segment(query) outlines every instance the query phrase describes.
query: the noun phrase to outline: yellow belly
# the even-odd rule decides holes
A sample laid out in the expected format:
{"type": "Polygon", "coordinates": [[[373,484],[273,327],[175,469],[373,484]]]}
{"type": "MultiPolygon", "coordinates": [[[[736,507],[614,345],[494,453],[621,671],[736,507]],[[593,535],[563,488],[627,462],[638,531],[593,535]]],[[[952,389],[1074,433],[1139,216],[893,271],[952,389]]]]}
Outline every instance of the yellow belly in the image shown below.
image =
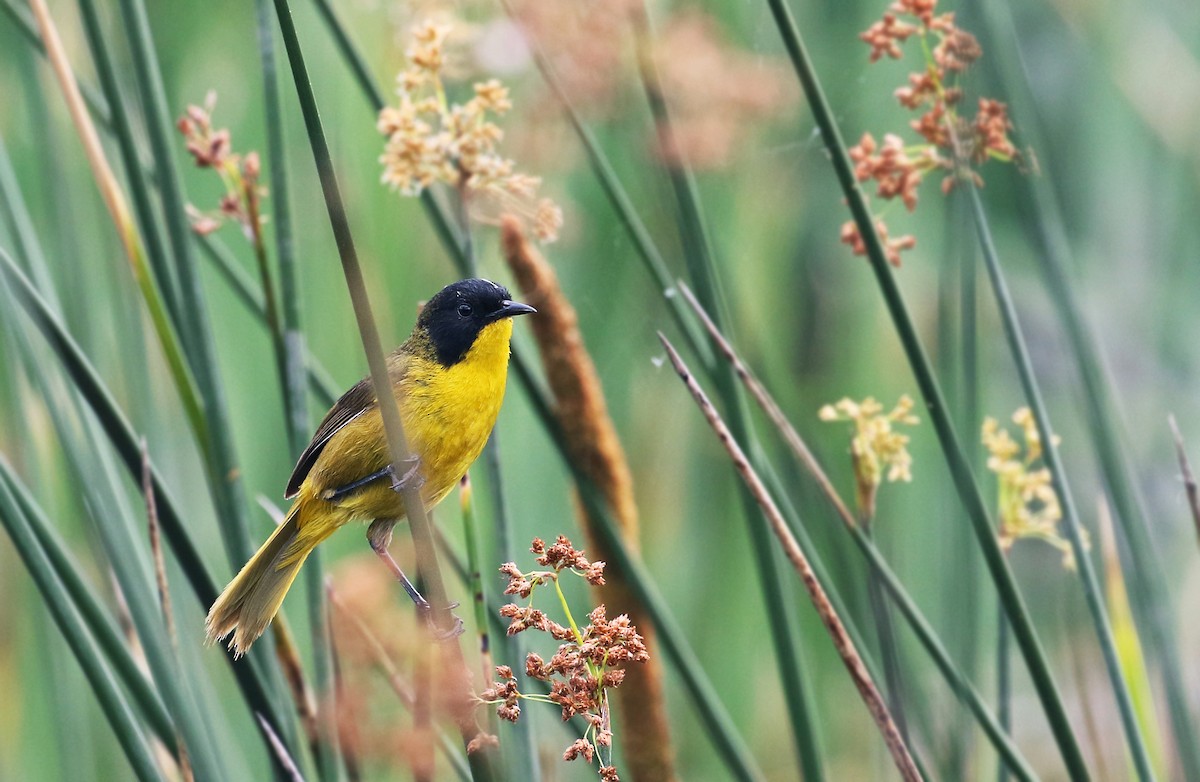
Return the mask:
{"type": "MultiPolygon", "coordinates": [[[[431,360],[409,356],[395,390],[410,451],[420,458],[420,472],[425,481],[420,492],[426,508],[432,508],[446,497],[480,454],[496,422],[505,391],[511,322],[506,319],[483,328],[465,359],[447,368],[431,360]]],[[[302,485],[297,500],[307,505],[301,521],[302,535],[323,538],[338,527],[352,520],[402,519],[406,514],[402,498],[384,477],[329,503],[324,495],[385,467],[390,460],[377,405],[354,418],[331,438],[302,485]]]]}

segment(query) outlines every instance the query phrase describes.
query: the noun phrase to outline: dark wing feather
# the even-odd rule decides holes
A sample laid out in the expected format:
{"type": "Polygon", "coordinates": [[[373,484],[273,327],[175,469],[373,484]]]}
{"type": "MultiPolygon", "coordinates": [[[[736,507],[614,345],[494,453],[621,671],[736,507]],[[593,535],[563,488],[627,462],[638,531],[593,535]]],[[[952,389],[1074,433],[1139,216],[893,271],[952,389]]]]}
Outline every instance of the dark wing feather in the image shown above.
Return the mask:
{"type": "Polygon", "coordinates": [[[375,405],[376,399],[370,377],[363,379],[345,393],[328,412],[316,431],[312,440],[300,456],[287,485],[285,499],[293,499],[328,441],[343,427],[352,420],[375,405]]]}

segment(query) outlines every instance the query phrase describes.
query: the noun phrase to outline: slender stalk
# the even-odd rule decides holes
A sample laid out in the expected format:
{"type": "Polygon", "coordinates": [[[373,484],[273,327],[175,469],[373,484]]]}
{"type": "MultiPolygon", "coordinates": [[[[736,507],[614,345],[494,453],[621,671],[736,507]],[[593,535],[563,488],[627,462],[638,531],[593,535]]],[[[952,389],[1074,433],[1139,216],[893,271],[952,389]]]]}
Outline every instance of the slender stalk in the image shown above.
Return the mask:
{"type": "Polygon", "coordinates": [[[159,695],[137,664],[110,617],[97,598],[95,586],[85,582],[81,575],[81,569],[40,508],[23,488],[7,460],[0,456],[0,480],[6,481],[40,548],[86,626],[87,630],[114,671],[124,689],[128,691],[146,723],[164,746],[172,746],[176,736],[172,721],[159,695]]]}
{"type": "MultiPolygon", "coordinates": [[[[256,248],[263,285],[263,315],[265,324],[272,335],[281,378],[281,387],[290,457],[297,458],[305,446],[311,430],[307,401],[307,352],[301,324],[299,278],[295,255],[286,156],[286,143],[276,59],[273,12],[269,0],[255,0],[257,38],[263,77],[263,99],[273,211],[274,240],[280,285],[280,305],[274,304],[261,224],[257,222],[256,248]]],[[[333,679],[330,632],[322,557],[320,550],[310,553],[304,572],[313,656],[313,671],[318,739],[315,749],[315,762],[319,778],[325,782],[339,779],[337,715],[333,712],[333,679]]]]}
{"type": "MultiPolygon", "coordinates": [[[[383,423],[392,464],[401,465],[409,461],[410,450],[388,375],[382,348],[341,196],[302,52],[287,0],[275,0],[275,8],[292,72],[337,246],[383,423]]],[[[418,486],[407,486],[402,493],[419,569],[431,604],[434,619],[444,631],[453,628],[455,621],[448,603],[430,527],[418,486]]],[[[471,757],[472,772],[476,779],[489,779],[496,776],[491,752],[476,752],[471,757]]],[[[465,668],[461,649],[455,641],[444,645],[454,668],[465,668]]],[[[464,743],[474,736],[465,722],[462,727],[464,743]]]]}
{"type": "MultiPolygon", "coordinates": [[[[798,649],[798,630],[796,618],[787,608],[781,588],[782,576],[776,560],[768,522],[751,492],[743,490],[741,494],[744,515],[754,549],[761,590],[768,614],[775,618],[770,627],[780,679],[785,691],[793,695],[786,700],[796,752],[806,778],[816,780],[824,779],[819,738],[816,733],[817,718],[808,712],[809,700],[802,695],[810,689],[798,649]]],[[[718,323],[722,321],[724,310],[720,284],[693,173],[684,163],[670,166],[668,171],[678,215],[677,223],[687,268],[702,300],[718,323]]],[[[666,145],[675,149],[673,123],[665,101],[657,68],[650,50],[652,33],[648,12],[644,5],[633,12],[639,71],[651,111],[666,145]]],[[[744,442],[754,441],[741,391],[728,367],[718,367],[715,373],[715,384],[724,403],[734,438],[744,442]]]]}
{"type": "Polygon", "coordinates": [[[272,749],[288,778],[293,782],[304,782],[303,777],[284,743],[276,733],[267,719],[260,714],[254,714],[261,730],[266,734],[272,749]]]}
{"type": "Polygon", "coordinates": [[[763,510],[788,559],[799,574],[818,614],[829,632],[837,651],[874,720],[903,779],[911,781],[922,778],[881,694],[871,678],[837,614],[830,604],[822,586],[818,581],[777,506],[731,433],[670,342],[660,333],[659,337],[675,370],[683,381],[731,458],[739,474],[763,510]]]}
{"type": "MultiPolygon", "coordinates": [[[[1016,178],[1022,194],[1016,200],[1026,214],[1025,223],[1043,250],[1037,266],[1068,340],[1084,390],[1083,398],[1088,432],[1103,473],[1114,514],[1122,530],[1130,562],[1125,569],[1130,578],[1136,618],[1158,665],[1183,774],[1186,779],[1200,779],[1200,742],[1191,711],[1179,653],[1180,646],[1175,623],[1175,591],[1153,545],[1150,522],[1128,447],[1123,447],[1121,418],[1100,344],[1078,300],[1069,272],[1073,259],[1058,199],[1051,186],[1053,161],[1041,159],[1042,175],[1016,178]]],[[[1030,109],[1024,113],[1021,131],[1035,149],[1046,150],[1036,104],[1030,91],[1020,36],[1016,35],[1010,8],[1006,3],[980,2],[983,32],[1000,31],[1015,57],[985,58],[988,64],[996,65],[1002,93],[1021,91],[1030,109]]]]}
{"type": "Polygon", "coordinates": [[[1065,526],[1072,548],[1085,598],[1113,689],[1135,769],[1143,782],[1156,779],[1120,662],[1114,637],[1093,563],[1083,540],[1082,527],[1055,440],[1047,409],[1036,378],[1016,310],[1000,265],[978,189],[968,183],[973,214],[984,259],[1011,352],[1015,361],[1026,399],[1032,410],[1043,446],[1043,458],[1051,473],[1053,486],[1062,507],[1065,526]]]}
{"type": "MultiPolygon", "coordinates": [[[[880,655],[883,662],[884,682],[887,693],[887,701],[894,718],[898,731],[906,744],[911,744],[911,737],[906,718],[904,704],[902,667],[900,657],[900,648],[889,603],[885,600],[883,586],[878,575],[872,570],[867,571],[867,580],[869,604],[874,618],[880,649],[880,655]]],[[[859,529],[875,544],[875,540],[870,520],[864,519],[859,529]]]]}
{"type": "MultiPolygon", "coordinates": [[[[700,335],[695,323],[677,298],[671,295],[673,276],[645,224],[620,181],[608,157],[578,112],[554,70],[537,35],[529,34],[527,38],[535,63],[543,79],[571,125],[584,149],[594,174],[647,271],[651,274],[676,325],[707,372],[712,372],[715,364],[711,351],[700,335]]],[[[521,20],[510,0],[499,0],[509,17],[519,24],[521,20]]]]}
{"type": "MultiPolygon", "coordinates": [[[[205,303],[204,291],[192,253],[184,199],[173,155],[171,117],[143,0],[120,0],[135,65],[136,81],[146,113],[146,129],[159,178],[159,189],[180,292],[180,312],[176,322],[183,330],[190,365],[197,381],[209,427],[204,448],[209,475],[209,481],[231,566],[237,570],[256,549],[249,537],[246,499],[240,470],[234,451],[231,422],[216,358],[217,349],[212,335],[205,303]]],[[[296,740],[294,726],[286,725],[281,736],[290,744],[296,740]]],[[[91,6],[95,0],[80,0],[82,6],[91,6]]],[[[117,96],[112,95],[109,104],[115,106],[117,96]]],[[[142,180],[131,172],[131,179],[142,180]]]]}
{"type": "Polygon", "coordinates": [[[679,284],[684,298],[697,315],[720,354],[727,360],[739,379],[775,426],[789,448],[817,485],[820,491],[867,558],[871,567],[955,694],[964,701],[1000,754],[1003,761],[1021,780],[1033,780],[1035,776],[1009,738],[1009,731],[1001,727],[971,683],[971,679],[960,671],[925,618],[852,513],[809,448],[771,395],[740,358],[731,344],[719,330],[686,285],[679,284]]]}
{"type": "MultiPolygon", "coordinates": [[[[350,611],[341,599],[330,581],[326,586],[330,605],[344,616],[350,622],[363,638],[378,668],[397,697],[406,708],[412,710],[415,702],[415,694],[412,686],[404,677],[388,654],[386,649],[362,619],[350,611]]],[[[452,739],[444,732],[438,729],[438,745],[449,764],[455,771],[462,782],[471,782],[471,772],[464,757],[452,739]]]]}
{"type": "MultiPolygon", "coordinates": [[[[188,367],[178,338],[159,290],[154,271],[147,263],[147,256],[123,192],[108,162],[94,125],[90,120],[62,43],[44,0],[32,0],[31,4],[52,67],[84,149],[95,180],[116,227],[135,279],[140,289],[185,410],[187,418],[199,442],[207,442],[207,423],[193,377],[188,367]]],[[[91,32],[94,20],[84,13],[85,29],[91,32]]],[[[126,158],[137,153],[124,148],[126,158]]],[[[160,257],[152,254],[151,261],[160,257]]]]}
{"type": "Polygon", "coordinates": [[[1189,508],[1198,536],[1200,536],[1200,491],[1190,465],[1183,439],[1174,416],[1170,414],[1168,421],[1175,441],[1181,476],[1184,485],[1189,508]]]}
{"type": "MultiPolygon", "coordinates": [[[[672,661],[717,751],[735,779],[748,781],[765,779],[763,775],[732,720],[717,696],[711,683],[644,564],[629,548],[622,531],[601,492],[573,460],[542,393],[530,394],[543,424],[551,434],[551,439],[575,481],[583,508],[596,523],[596,532],[611,554],[611,561],[627,574],[631,588],[646,609],[660,634],[663,648],[672,661]]],[[[530,389],[537,389],[536,383],[530,376],[522,380],[530,389]]],[[[513,367],[519,376],[528,372],[520,364],[513,367]]]]}
{"type": "Polygon", "coordinates": [[[160,782],[164,779],[152,756],[149,745],[129,705],[102,659],[63,585],[54,575],[54,568],[41,549],[27,519],[18,507],[7,479],[0,481],[0,519],[21,558],[43,597],[44,602],[80,665],[137,779],[143,782],[160,782]]]}
{"type": "MultiPolygon", "coordinates": [[[[163,551],[151,476],[148,446],[144,437],[142,443],[143,462],[141,483],[146,510],[148,534],[154,569],[156,586],[164,625],[166,630],[167,640],[174,654],[178,656],[178,636],[175,624],[163,551]]],[[[194,782],[194,775],[182,734],[177,728],[175,737],[176,756],[181,776],[184,782],[194,782]]]]}
{"type": "MultiPolygon", "coordinates": [[[[481,571],[481,565],[475,516],[472,485],[468,475],[464,475],[459,486],[464,538],[466,551],[467,585],[472,598],[473,611],[479,642],[482,681],[489,682],[493,673],[487,617],[487,603],[481,571]]],[[[489,725],[493,726],[494,720],[489,718],[489,725]]]]}
{"type": "MultiPolygon", "coordinates": [[[[0,0],[0,7],[10,18],[23,39],[39,53],[45,56],[47,52],[35,22],[27,7],[18,6],[16,0],[0,0]]],[[[81,96],[89,111],[100,125],[111,130],[112,120],[108,106],[103,96],[92,85],[80,84],[81,96]]]]}
{"type": "MultiPolygon", "coordinates": [[[[597,520],[599,532],[613,552],[613,560],[628,572],[635,592],[644,603],[662,635],[664,650],[674,663],[701,721],[730,772],[739,780],[762,779],[762,774],[688,642],[643,564],[625,547],[619,529],[602,497],[585,474],[572,463],[553,414],[549,398],[527,366],[520,351],[514,348],[512,358],[512,371],[526,392],[536,417],[550,435],[554,445],[580,491],[580,498],[589,514],[597,520]]],[[[449,215],[428,190],[422,195],[422,203],[441,241],[460,272],[467,273],[468,267],[457,232],[449,215]]],[[[332,14],[322,14],[335,33],[335,40],[344,58],[352,62],[358,57],[357,51],[332,14]]],[[[357,82],[375,112],[383,106],[382,94],[364,70],[356,69],[357,82]]],[[[316,0],[320,9],[330,10],[325,0],[316,0]]]]}
{"type": "MultiPolygon", "coordinates": [[[[0,269],[17,301],[47,341],[118,453],[129,475],[135,479],[141,474],[140,440],[95,370],[45,302],[6,253],[0,250],[0,269]]],[[[151,476],[162,529],[199,603],[205,608],[217,598],[218,588],[203,563],[177,503],[168,491],[158,471],[151,465],[151,476]]],[[[234,665],[232,653],[225,656],[251,710],[270,714],[278,725],[282,722],[264,687],[265,676],[254,657],[249,664],[234,665]]]]}
{"type": "MultiPolygon", "coordinates": [[[[1000,728],[1006,734],[1011,734],[1012,724],[1012,689],[1011,685],[1012,673],[1010,636],[1008,622],[1003,610],[1003,606],[999,604],[997,614],[996,659],[996,687],[997,715],[1000,728]]],[[[1000,764],[997,770],[997,782],[1007,782],[1009,770],[1004,764],[1000,764]]]]}
{"type": "MultiPolygon", "coordinates": [[[[197,242],[223,279],[229,286],[237,298],[258,321],[266,326],[265,303],[263,295],[254,278],[240,266],[228,247],[212,235],[196,236],[197,242]]],[[[341,393],[341,389],[318,359],[305,345],[302,350],[308,387],[319,403],[327,407],[332,406],[341,393]]]]}
{"type": "Polygon", "coordinates": [[[867,255],[940,442],[953,481],[966,510],[995,586],[1011,623],[1016,642],[1020,648],[1069,775],[1078,780],[1090,778],[1087,767],[1026,606],[994,535],[994,528],[925,352],[891,271],[862,192],[856,180],[846,147],[785,0],[767,0],[797,75],[807,97],[842,190],[867,249],[867,255]]]}

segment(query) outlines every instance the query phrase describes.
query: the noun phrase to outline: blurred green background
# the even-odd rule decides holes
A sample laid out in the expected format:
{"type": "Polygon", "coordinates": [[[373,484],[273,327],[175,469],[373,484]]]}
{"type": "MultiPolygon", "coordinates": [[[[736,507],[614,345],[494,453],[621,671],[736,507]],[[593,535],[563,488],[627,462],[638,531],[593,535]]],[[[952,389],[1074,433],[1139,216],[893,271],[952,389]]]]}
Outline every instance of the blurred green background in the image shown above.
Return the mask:
{"type": "MultiPolygon", "coordinates": [[[[1169,590],[1190,703],[1197,704],[1197,549],[1166,418],[1174,413],[1188,442],[1200,442],[1196,292],[1200,287],[1200,6],[1167,0],[1144,4],[1056,0],[988,10],[979,2],[940,6],[981,39],[984,57],[962,80],[968,96],[990,95],[1009,102],[1018,147],[1031,147],[1038,171],[988,165],[982,192],[1097,562],[1102,481],[1089,438],[1076,366],[1037,267],[1044,261],[1020,177],[1042,176],[1059,202],[1073,260],[1072,288],[1104,352],[1124,435],[1169,590]]],[[[578,314],[635,477],[645,561],[764,772],[771,780],[799,778],[786,713],[734,471],[668,366],[654,333],[678,333],[574,137],[501,7],[482,2],[421,3],[351,0],[335,9],[390,98],[410,25],[432,12],[456,17],[454,91],[490,74],[510,84],[515,109],[503,119],[505,151],[565,209],[562,238],[544,248],[578,314]]],[[[843,396],[892,401],[917,390],[867,263],[837,241],[848,211],[765,2],[652,3],[668,100],[701,145],[691,152],[735,341],[846,494],[852,496],[847,426],[819,423],[816,409],[843,396]]],[[[217,581],[230,576],[199,458],[117,239],[50,70],[7,15],[0,17],[0,131],[71,332],[109,385],[187,510],[187,523],[217,581]]],[[[0,780],[125,779],[130,768],[22,563],[5,538],[0,544],[0,780]]],[[[405,339],[418,303],[458,276],[418,204],[379,185],[381,143],[372,112],[310,3],[296,2],[294,11],[385,346],[405,339]]],[[[925,415],[912,434],[913,482],[882,488],[875,530],[895,570],[989,700],[993,699],[996,599],[925,415]]],[[[548,38],[558,68],[610,46],[608,59],[582,63],[567,83],[674,273],[684,275],[676,211],[625,25],[615,24],[585,47],[569,26],[548,38]]],[[[235,150],[265,149],[261,72],[250,3],[149,4],[150,21],[173,116],[216,90],[215,123],[231,130],[235,150]]],[[[1078,586],[1053,548],[1027,540],[1010,557],[1087,756],[1106,780],[1128,777],[1117,712],[1078,586]]],[[[271,520],[253,501],[260,494],[278,505],[291,465],[269,336],[203,257],[203,281],[256,542],[266,536],[271,520]]],[[[10,306],[0,340],[0,449],[35,493],[105,605],[114,605],[113,583],[79,486],[13,334],[20,311],[10,306]]],[[[342,388],[363,376],[365,364],[295,95],[279,52],[304,337],[342,388]]],[[[957,266],[977,254],[969,214],[928,182],[916,213],[887,208],[889,229],[919,239],[895,274],[958,415],[964,400],[957,344],[957,266]]],[[[843,133],[851,144],[864,132],[913,134],[891,94],[920,63],[915,56],[871,65],[857,35],[885,10],[881,1],[791,4],[843,133]]],[[[789,577],[801,623],[801,649],[829,779],[892,778],[896,772],[797,580],[789,577]]],[[[515,541],[564,533],[581,540],[567,472],[515,381],[496,429],[515,541]]],[[[214,735],[240,778],[266,778],[268,758],[219,652],[201,647],[203,614],[168,556],[183,664],[195,672],[214,735]]],[[[904,628],[902,655],[923,758],[940,778],[990,778],[995,755],[904,628]]],[[[839,588],[868,628],[865,569],[856,549],[769,431],[758,428],[839,588]]],[[[978,413],[1006,420],[1024,402],[987,288],[980,287],[978,413]]],[[[669,714],[681,779],[721,779],[726,774],[669,664],[669,714]]],[[[1066,778],[1018,655],[1014,657],[1013,738],[1045,779],[1066,778]]],[[[556,759],[566,741],[554,708],[529,704],[548,779],[588,777],[556,759]]],[[[52,8],[81,81],[96,83],[74,3],[55,2],[52,8]]],[[[210,172],[195,170],[175,136],[188,201],[210,210],[222,192],[210,172]]],[[[481,275],[510,284],[493,226],[475,225],[481,275]]],[[[322,547],[331,574],[368,550],[361,532],[346,528],[322,547]]],[[[1178,778],[1158,675],[1153,676],[1166,778],[1178,778]]],[[[113,4],[100,4],[121,72],[133,68],[113,4]]],[[[977,418],[959,426],[990,498],[977,418]]],[[[257,274],[249,246],[230,225],[220,233],[249,273],[257,274]]],[[[447,501],[434,515],[456,545],[462,540],[456,501],[447,501]]],[[[307,640],[305,604],[298,588],[284,607],[298,637],[307,640]]],[[[598,4],[543,0],[576,20],[604,12],[598,4]]],[[[366,779],[404,778],[401,764],[367,766],[366,779]]],[[[14,252],[16,234],[5,210],[0,246],[14,252]]],[[[514,342],[531,359],[537,350],[520,322],[514,342]]],[[[495,510],[479,491],[484,530],[495,510]]],[[[407,533],[394,546],[409,561],[407,533]]]]}

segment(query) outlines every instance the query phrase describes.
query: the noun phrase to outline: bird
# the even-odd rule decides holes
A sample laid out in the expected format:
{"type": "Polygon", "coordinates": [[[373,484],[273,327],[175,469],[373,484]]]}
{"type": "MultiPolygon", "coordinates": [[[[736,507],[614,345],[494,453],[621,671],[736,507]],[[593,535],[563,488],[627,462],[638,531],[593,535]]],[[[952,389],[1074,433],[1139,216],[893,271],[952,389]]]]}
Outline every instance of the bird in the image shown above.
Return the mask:
{"type": "Polygon", "coordinates": [[[408,339],[387,357],[387,371],[413,457],[410,465],[393,466],[371,377],[366,377],[343,394],[328,412],[296,463],[283,496],[293,502],[284,520],[230,582],[210,608],[206,621],[206,640],[210,645],[229,637],[229,648],[239,658],[268,627],[307,556],[336,530],[352,521],[370,521],[368,539],[375,553],[391,567],[419,607],[423,601],[388,553],[392,526],[407,515],[402,490],[418,487],[425,508],[432,508],[445,498],[481,453],[496,422],[505,391],[514,316],[537,312],[533,307],[513,300],[506,287],[478,278],[451,283],[426,302],[408,339]]]}

